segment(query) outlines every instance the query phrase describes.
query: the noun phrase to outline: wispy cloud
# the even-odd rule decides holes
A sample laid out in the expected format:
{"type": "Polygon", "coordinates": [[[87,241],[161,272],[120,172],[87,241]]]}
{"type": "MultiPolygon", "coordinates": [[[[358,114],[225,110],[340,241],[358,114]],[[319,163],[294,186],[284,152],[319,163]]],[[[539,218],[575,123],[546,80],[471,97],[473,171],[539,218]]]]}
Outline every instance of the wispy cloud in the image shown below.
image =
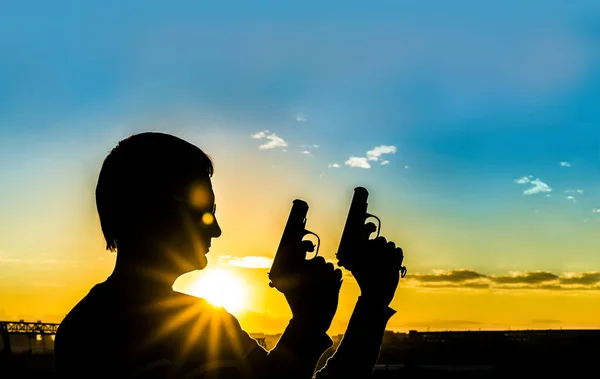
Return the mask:
{"type": "Polygon", "coordinates": [[[0,256],[0,263],[24,263],[28,262],[24,260],[19,258],[14,258],[6,256],[0,256]]]}
{"type": "Polygon", "coordinates": [[[397,150],[396,146],[390,145],[380,145],[366,152],[366,157],[360,157],[352,156],[344,163],[351,167],[367,168],[371,168],[369,161],[379,161],[381,165],[386,165],[391,162],[388,160],[381,160],[382,155],[389,154],[394,154],[397,150]]]}
{"type": "Polygon", "coordinates": [[[347,165],[351,167],[363,168],[367,169],[371,168],[371,167],[366,157],[351,157],[344,163],[347,165]]]}
{"type": "Polygon", "coordinates": [[[533,186],[523,191],[523,195],[532,195],[547,192],[551,192],[552,188],[548,184],[544,182],[539,179],[531,180],[531,177],[523,177],[514,181],[519,184],[529,184],[533,185],[533,186]]]}
{"type": "Polygon", "coordinates": [[[485,277],[485,275],[478,273],[474,271],[464,269],[466,270],[455,270],[446,272],[444,271],[440,271],[434,274],[430,274],[416,275],[416,280],[423,282],[463,282],[468,280],[477,279],[485,277]]]}
{"type": "Polygon", "coordinates": [[[569,162],[563,161],[564,162],[560,162],[560,165],[563,167],[571,167],[571,164],[569,162]]]}
{"type": "Polygon", "coordinates": [[[271,149],[280,147],[282,148],[288,146],[287,142],[281,137],[275,134],[267,130],[258,132],[251,135],[252,138],[257,139],[265,139],[269,141],[259,146],[259,149],[263,150],[267,149],[271,149]]]}
{"type": "Polygon", "coordinates": [[[331,163],[333,164],[329,164],[328,167],[331,168],[340,168],[340,165],[336,163],[331,163]]]}
{"type": "Polygon", "coordinates": [[[307,120],[306,116],[303,114],[300,114],[296,115],[296,121],[301,122],[306,122],[307,120]]]}
{"type": "Polygon", "coordinates": [[[592,209],[592,212],[596,213],[600,213],[600,208],[596,208],[592,209]]]}
{"type": "Polygon", "coordinates": [[[524,177],[520,178],[514,181],[517,183],[520,184],[525,184],[530,182],[530,179],[527,177],[524,177]]]}
{"type": "Polygon", "coordinates": [[[230,256],[226,255],[227,256],[219,256],[218,258],[219,262],[231,265],[232,266],[257,269],[258,268],[270,268],[272,264],[272,259],[267,257],[261,256],[256,256],[234,257],[230,256]]]}
{"type": "Polygon", "coordinates": [[[9,257],[0,257],[0,263],[7,263],[22,264],[45,265],[70,265],[77,264],[79,261],[70,261],[51,259],[25,259],[9,257]]]}
{"type": "Polygon", "coordinates": [[[489,279],[495,283],[508,284],[534,284],[546,282],[551,281],[558,279],[558,276],[550,272],[538,271],[539,272],[516,273],[512,275],[508,276],[490,276],[489,279]]]}
{"type": "Polygon", "coordinates": [[[526,290],[567,291],[600,291],[600,272],[568,273],[561,276],[548,271],[515,272],[505,275],[486,275],[472,270],[464,269],[463,270],[437,271],[432,274],[421,274],[417,273],[407,276],[408,282],[419,287],[433,289],[439,288],[472,289],[526,290]]]}
{"type": "Polygon", "coordinates": [[[381,157],[382,155],[387,154],[392,154],[396,153],[397,149],[396,146],[388,145],[380,145],[382,146],[378,146],[367,152],[367,156],[368,160],[374,161],[378,161],[381,157]]]}
{"type": "Polygon", "coordinates": [[[265,131],[258,132],[251,134],[251,136],[252,138],[257,139],[261,139],[266,137],[268,132],[270,132],[267,130],[265,131]]]}
{"type": "Polygon", "coordinates": [[[589,273],[570,274],[564,277],[560,278],[560,284],[571,284],[588,285],[592,285],[600,283],[600,272],[587,272],[589,273]]]}
{"type": "Polygon", "coordinates": [[[316,144],[307,144],[303,145],[300,145],[300,148],[304,149],[300,152],[305,155],[312,156],[312,150],[314,149],[318,149],[320,146],[316,144]]]}
{"type": "Polygon", "coordinates": [[[576,190],[566,190],[563,192],[567,193],[571,193],[575,194],[582,195],[584,194],[584,190],[578,189],[576,190]]]}

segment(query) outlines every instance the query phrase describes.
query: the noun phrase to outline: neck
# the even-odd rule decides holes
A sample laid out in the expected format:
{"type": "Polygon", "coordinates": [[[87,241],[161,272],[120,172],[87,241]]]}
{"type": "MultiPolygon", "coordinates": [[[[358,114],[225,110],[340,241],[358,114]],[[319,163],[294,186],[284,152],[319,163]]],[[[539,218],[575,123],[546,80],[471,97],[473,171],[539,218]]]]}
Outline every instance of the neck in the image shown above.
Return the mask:
{"type": "Polygon", "coordinates": [[[146,249],[143,253],[132,249],[123,248],[119,248],[115,267],[109,279],[120,287],[125,291],[132,290],[137,292],[155,294],[168,293],[172,292],[172,287],[175,281],[181,274],[174,271],[167,265],[145,258],[160,256],[157,252],[151,252],[146,249]],[[141,257],[138,259],[132,259],[127,257],[141,257]]]}

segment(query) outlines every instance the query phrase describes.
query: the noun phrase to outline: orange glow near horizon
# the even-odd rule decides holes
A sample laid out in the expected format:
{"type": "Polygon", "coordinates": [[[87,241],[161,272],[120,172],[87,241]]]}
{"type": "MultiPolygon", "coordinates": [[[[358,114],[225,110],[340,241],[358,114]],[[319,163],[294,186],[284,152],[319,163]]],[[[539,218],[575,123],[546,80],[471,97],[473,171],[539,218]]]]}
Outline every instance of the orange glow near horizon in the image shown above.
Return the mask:
{"type": "Polygon", "coordinates": [[[247,287],[240,278],[232,274],[231,272],[224,269],[208,270],[199,277],[195,282],[190,285],[189,293],[195,296],[204,298],[214,305],[223,307],[228,311],[234,314],[238,313],[249,306],[247,301],[249,294],[246,289],[247,287]]]}

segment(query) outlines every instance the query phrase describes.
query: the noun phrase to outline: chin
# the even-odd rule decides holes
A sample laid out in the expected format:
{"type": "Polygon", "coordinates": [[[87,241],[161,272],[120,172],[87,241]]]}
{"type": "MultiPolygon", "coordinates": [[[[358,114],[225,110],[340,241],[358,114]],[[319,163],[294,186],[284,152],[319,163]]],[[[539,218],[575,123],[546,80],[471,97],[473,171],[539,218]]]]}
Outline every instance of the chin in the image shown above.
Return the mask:
{"type": "Polygon", "coordinates": [[[196,265],[197,270],[201,270],[205,268],[208,264],[208,261],[205,255],[202,255],[200,259],[198,261],[196,265]]]}

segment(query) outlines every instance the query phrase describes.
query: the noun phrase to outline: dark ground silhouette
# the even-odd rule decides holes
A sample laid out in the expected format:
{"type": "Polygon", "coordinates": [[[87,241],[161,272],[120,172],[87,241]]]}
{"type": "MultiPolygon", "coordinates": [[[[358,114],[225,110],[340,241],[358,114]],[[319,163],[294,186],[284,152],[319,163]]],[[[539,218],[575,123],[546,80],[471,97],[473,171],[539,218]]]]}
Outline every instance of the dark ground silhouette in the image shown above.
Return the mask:
{"type": "MultiPolygon", "coordinates": [[[[523,331],[484,331],[395,333],[388,330],[384,336],[380,357],[371,378],[421,378],[425,377],[444,378],[490,378],[527,375],[532,377],[564,375],[581,375],[581,377],[593,377],[597,366],[597,358],[600,353],[600,330],[527,330],[523,331]]],[[[8,379],[17,378],[57,378],[54,373],[52,343],[46,343],[47,351],[39,350],[40,342],[32,335],[33,344],[37,344],[33,351],[16,353],[11,355],[0,354],[0,377],[8,379]]],[[[333,337],[334,345],[320,358],[319,367],[325,364],[326,359],[333,354],[341,339],[342,335],[333,337]]],[[[87,346],[81,348],[86,351],[87,346]]]]}

